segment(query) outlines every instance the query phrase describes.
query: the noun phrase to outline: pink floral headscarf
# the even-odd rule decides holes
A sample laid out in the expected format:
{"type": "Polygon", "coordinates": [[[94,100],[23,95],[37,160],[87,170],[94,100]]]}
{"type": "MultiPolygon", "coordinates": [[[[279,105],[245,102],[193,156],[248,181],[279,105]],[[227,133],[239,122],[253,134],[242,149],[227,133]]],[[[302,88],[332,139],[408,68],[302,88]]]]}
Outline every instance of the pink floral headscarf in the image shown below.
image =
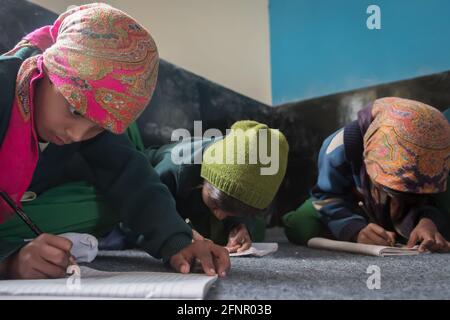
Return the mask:
{"type": "Polygon", "coordinates": [[[148,104],[156,84],[158,65],[158,55],[156,46],[151,36],[144,28],[128,15],[106,4],[89,4],[72,9],[62,14],[49,29],[50,34],[54,43],[43,52],[43,62],[51,80],[70,104],[85,117],[114,133],[123,133],[130,124],[135,121],[148,104]]]}
{"type": "MultiPolygon", "coordinates": [[[[156,45],[148,32],[128,15],[106,4],[90,4],[74,8],[60,15],[53,25],[43,27],[29,34],[12,50],[4,55],[21,55],[21,51],[29,47],[38,47],[43,53],[28,58],[23,62],[17,75],[15,96],[8,128],[4,138],[0,145],[0,168],[9,168],[0,174],[0,190],[4,191],[19,205],[22,196],[30,185],[38,159],[38,139],[34,128],[33,115],[34,105],[33,100],[35,85],[45,72],[71,106],[87,118],[113,133],[120,134],[140,115],[149,102],[155,87],[159,61],[156,45]]],[[[0,224],[11,211],[0,201],[0,224]]]]}

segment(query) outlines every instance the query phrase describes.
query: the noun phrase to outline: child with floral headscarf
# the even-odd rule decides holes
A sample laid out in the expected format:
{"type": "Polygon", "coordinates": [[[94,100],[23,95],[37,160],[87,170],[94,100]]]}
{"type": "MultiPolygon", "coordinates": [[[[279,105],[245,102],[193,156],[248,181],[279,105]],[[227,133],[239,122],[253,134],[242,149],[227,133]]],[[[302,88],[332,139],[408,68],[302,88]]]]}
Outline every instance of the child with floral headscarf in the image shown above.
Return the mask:
{"type": "MultiPolygon", "coordinates": [[[[148,104],[156,84],[158,65],[158,55],[155,43],[149,33],[133,19],[121,11],[104,4],[89,4],[72,9],[62,14],[53,25],[36,30],[24,38],[15,48],[0,58],[0,87],[2,91],[0,105],[0,190],[7,193],[17,205],[30,193],[39,194],[66,180],[67,166],[75,156],[81,157],[89,166],[95,187],[109,205],[120,213],[120,220],[124,225],[142,238],[142,247],[153,256],[161,257],[179,271],[188,273],[190,261],[196,257],[200,258],[205,272],[224,274],[229,265],[227,251],[206,241],[192,243],[192,231],[177,214],[173,199],[143,155],[134,148],[124,132],[137,118],[148,104]]],[[[70,261],[70,241],[58,236],[44,234],[25,245],[23,241],[0,240],[0,273],[12,278],[51,278],[63,276],[70,261]]],[[[0,201],[0,218],[2,222],[14,217],[6,204],[0,201]]],[[[67,226],[64,213],[60,211],[59,224],[67,226]]],[[[82,172],[70,172],[75,179],[85,176],[82,172]]]]}
{"type": "MultiPolygon", "coordinates": [[[[442,113],[438,110],[421,102],[393,97],[389,97],[376,100],[358,113],[358,119],[332,135],[323,142],[319,157],[319,174],[317,183],[312,192],[312,204],[327,229],[321,232],[328,232],[338,240],[380,245],[392,245],[399,241],[411,246],[420,243],[419,251],[450,252],[450,238],[449,213],[437,207],[435,196],[445,192],[449,173],[450,143],[450,125],[442,113]]],[[[306,204],[303,209],[289,214],[284,218],[287,234],[294,239],[300,239],[292,227],[306,220],[313,226],[312,219],[306,219],[306,204]]]]}

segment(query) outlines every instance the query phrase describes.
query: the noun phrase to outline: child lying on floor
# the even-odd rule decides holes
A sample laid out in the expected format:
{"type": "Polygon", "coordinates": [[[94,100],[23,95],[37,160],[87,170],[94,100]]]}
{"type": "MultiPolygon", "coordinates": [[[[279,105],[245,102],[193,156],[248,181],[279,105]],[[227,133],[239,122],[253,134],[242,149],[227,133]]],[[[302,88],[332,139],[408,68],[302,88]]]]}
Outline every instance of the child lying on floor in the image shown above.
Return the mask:
{"type": "MultiPolygon", "coordinates": [[[[273,201],[286,172],[288,149],[288,144],[284,136],[280,131],[269,128],[264,124],[253,121],[238,121],[232,127],[229,134],[225,137],[207,138],[190,138],[158,148],[149,148],[145,152],[150,162],[175,199],[177,210],[183,219],[187,219],[194,230],[194,240],[201,240],[205,237],[220,245],[225,245],[229,252],[240,252],[250,248],[252,243],[252,238],[263,240],[261,235],[264,231],[264,216],[269,213],[273,201]],[[249,162],[249,146],[256,143],[261,149],[263,143],[270,143],[271,139],[275,139],[280,152],[271,154],[272,162],[278,166],[273,174],[262,174],[261,169],[268,166],[262,163],[260,157],[256,163],[249,162]],[[245,153],[245,160],[242,164],[236,163],[225,163],[227,151],[231,149],[245,153]],[[243,149],[234,149],[230,143],[234,141],[236,146],[239,133],[244,134],[247,138],[243,149]],[[268,142],[260,138],[263,131],[267,132],[268,142]],[[220,159],[221,163],[214,163],[214,159],[220,159]]],[[[121,242],[117,238],[124,237],[124,232],[117,230],[114,242],[121,242]]],[[[237,160],[236,152],[232,152],[233,160],[237,160]]],[[[266,150],[271,150],[269,145],[266,150]]]]}
{"type": "MultiPolygon", "coordinates": [[[[228,251],[208,241],[192,242],[192,231],[178,215],[172,197],[144,156],[135,149],[124,132],[138,117],[148,104],[155,87],[159,60],[155,43],[149,33],[136,21],[121,11],[104,4],[89,4],[74,8],[60,15],[53,25],[41,28],[28,35],[12,50],[0,58],[0,190],[6,193],[19,207],[23,198],[34,199],[37,208],[30,217],[45,233],[36,237],[16,215],[12,215],[9,207],[0,201],[0,276],[11,278],[56,278],[65,276],[71,257],[71,240],[55,235],[65,232],[90,232],[99,226],[104,219],[120,221],[128,228],[142,237],[141,248],[153,256],[167,261],[177,272],[189,273],[192,259],[199,259],[206,274],[224,276],[229,266],[228,251]],[[66,173],[69,163],[78,156],[83,159],[92,178],[90,185],[68,185],[69,177],[66,173]],[[102,216],[100,208],[102,203],[109,205],[102,216]]],[[[74,170],[72,178],[81,181],[87,172],[74,170]]]]}
{"type": "MultiPolygon", "coordinates": [[[[157,150],[148,149],[147,154],[152,165],[160,176],[162,182],[166,184],[176,200],[178,212],[182,217],[191,221],[196,235],[195,239],[200,239],[204,236],[219,244],[225,244],[230,252],[241,252],[251,247],[252,240],[251,233],[261,241],[264,225],[263,217],[270,212],[272,203],[286,172],[288,149],[288,142],[282,133],[255,121],[238,121],[232,126],[229,134],[223,138],[196,140],[191,139],[163,147],[157,150]],[[249,149],[252,144],[258,144],[258,153],[262,150],[271,150],[269,145],[264,149],[262,143],[270,144],[273,139],[277,140],[278,153],[271,153],[272,164],[277,163],[277,170],[272,174],[263,174],[260,169],[268,166],[262,163],[260,156],[255,164],[249,162],[249,149]],[[233,146],[228,144],[234,140],[236,146],[239,130],[248,138],[245,142],[245,150],[234,149],[238,152],[244,152],[246,156],[244,163],[225,163],[227,150],[233,146]],[[183,153],[182,159],[178,159],[179,164],[175,164],[172,158],[172,153],[182,150],[186,151],[192,144],[194,152],[183,153]],[[203,153],[203,159],[202,164],[193,164],[198,152],[203,153]],[[267,132],[267,139],[261,139],[263,131],[267,132]],[[214,163],[214,159],[219,159],[224,163],[214,163]]],[[[234,161],[238,159],[237,153],[232,151],[234,161]]]]}
{"type": "Polygon", "coordinates": [[[309,233],[308,237],[323,236],[323,232],[328,232],[338,240],[379,245],[392,245],[396,242],[405,242],[410,248],[419,242],[419,251],[450,252],[449,238],[450,231],[448,210],[437,204],[436,196],[446,191],[449,168],[450,146],[450,125],[442,113],[438,110],[420,102],[398,98],[382,98],[358,112],[358,119],[335,133],[325,140],[320,151],[318,167],[319,171],[318,181],[312,192],[312,204],[326,228],[321,231],[310,211],[305,210],[308,204],[284,217],[288,237],[295,242],[305,243],[308,239],[298,234],[303,221],[317,228],[318,234],[309,233]]]}

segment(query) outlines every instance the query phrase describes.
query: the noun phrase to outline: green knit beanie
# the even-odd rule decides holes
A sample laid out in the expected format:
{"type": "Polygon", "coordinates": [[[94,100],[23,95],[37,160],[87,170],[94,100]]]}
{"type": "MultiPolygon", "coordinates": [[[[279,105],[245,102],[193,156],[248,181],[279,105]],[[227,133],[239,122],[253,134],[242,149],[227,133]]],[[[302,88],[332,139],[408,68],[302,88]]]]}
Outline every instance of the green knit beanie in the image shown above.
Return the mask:
{"type": "Polygon", "coordinates": [[[236,122],[224,139],[215,142],[205,150],[201,170],[201,177],[226,194],[252,207],[259,209],[266,209],[273,200],[285,175],[289,148],[286,138],[279,130],[268,128],[269,126],[250,120],[236,122]]]}

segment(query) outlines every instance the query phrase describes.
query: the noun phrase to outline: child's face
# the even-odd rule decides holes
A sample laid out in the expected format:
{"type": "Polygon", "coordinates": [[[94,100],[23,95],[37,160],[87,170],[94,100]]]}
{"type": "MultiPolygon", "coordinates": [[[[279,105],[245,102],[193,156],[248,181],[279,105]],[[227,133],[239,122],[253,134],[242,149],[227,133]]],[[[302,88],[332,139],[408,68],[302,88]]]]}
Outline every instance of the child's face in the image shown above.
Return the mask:
{"type": "Polygon", "coordinates": [[[41,140],[59,145],[74,143],[90,139],[101,133],[104,129],[93,122],[85,118],[74,110],[51,82],[46,74],[38,83],[36,87],[34,119],[36,131],[41,140]]]}
{"type": "Polygon", "coordinates": [[[222,220],[230,216],[236,216],[236,215],[230,212],[225,211],[217,207],[217,206],[211,197],[205,184],[204,184],[202,188],[202,197],[203,201],[205,204],[215,216],[218,220],[222,220]]]}
{"type": "Polygon", "coordinates": [[[379,184],[372,180],[371,189],[371,193],[375,203],[383,205],[389,200],[390,214],[394,217],[400,217],[402,214],[405,207],[413,207],[420,206],[424,204],[425,198],[423,195],[416,195],[412,196],[407,194],[404,195],[400,192],[391,191],[385,187],[379,184]]]}

